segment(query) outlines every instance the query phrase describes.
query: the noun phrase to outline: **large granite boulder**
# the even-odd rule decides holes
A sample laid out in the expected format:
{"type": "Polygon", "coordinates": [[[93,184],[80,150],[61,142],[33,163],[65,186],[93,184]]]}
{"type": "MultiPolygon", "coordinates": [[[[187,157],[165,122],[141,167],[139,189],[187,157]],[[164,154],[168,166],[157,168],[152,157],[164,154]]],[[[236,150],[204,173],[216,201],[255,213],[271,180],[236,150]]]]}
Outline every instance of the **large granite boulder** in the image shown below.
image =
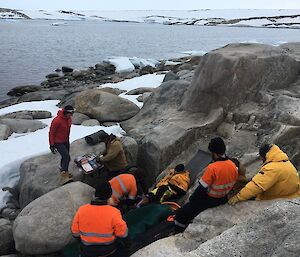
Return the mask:
{"type": "Polygon", "coordinates": [[[36,85],[29,85],[25,86],[19,86],[12,89],[7,93],[7,95],[12,96],[19,96],[32,92],[38,91],[42,88],[40,86],[36,85]]]}
{"type": "Polygon", "coordinates": [[[19,133],[33,132],[40,129],[47,127],[48,126],[40,121],[36,120],[14,119],[10,119],[4,118],[6,119],[0,119],[0,124],[8,126],[12,132],[19,133]]]}
{"type": "Polygon", "coordinates": [[[202,57],[190,87],[185,96],[182,105],[182,109],[197,112],[206,112],[211,109],[220,106],[227,110],[232,109],[250,100],[256,101],[258,92],[261,91],[280,89],[286,87],[296,80],[299,74],[300,67],[300,63],[287,54],[286,50],[276,47],[259,44],[231,44],[213,51],[202,57]]]}
{"type": "Polygon", "coordinates": [[[100,122],[111,121],[123,121],[128,119],[132,117],[138,113],[140,109],[132,102],[126,99],[122,98],[110,93],[102,91],[101,89],[94,89],[90,90],[87,90],[76,96],[75,101],[75,107],[78,112],[88,115],[88,116],[96,119],[100,122]]]}
{"type": "MultiPolygon", "coordinates": [[[[19,197],[20,207],[23,208],[28,204],[35,199],[60,186],[61,186],[59,171],[60,155],[51,153],[31,158],[22,163],[20,169],[20,176],[19,185],[20,195],[19,197]]],[[[102,143],[91,146],[86,143],[84,139],[80,139],[72,142],[70,149],[71,161],[69,166],[69,170],[73,175],[75,180],[83,181],[83,173],[73,161],[73,159],[84,154],[91,154],[89,153],[99,154],[105,152],[105,144],[102,143]]],[[[122,137],[121,139],[129,164],[133,165],[136,164],[137,156],[137,144],[135,140],[127,137],[122,137]]]]}
{"type": "Polygon", "coordinates": [[[23,111],[19,111],[10,113],[3,115],[0,116],[0,120],[1,118],[16,119],[45,119],[50,118],[52,117],[51,112],[47,111],[32,111],[27,110],[23,111]]]}
{"type": "Polygon", "coordinates": [[[197,256],[209,257],[224,256],[288,256],[297,256],[300,248],[298,243],[299,239],[299,215],[300,211],[299,204],[299,200],[292,200],[290,201],[249,201],[240,203],[233,207],[226,205],[206,210],[196,217],[184,233],[157,241],[134,254],[133,256],[156,256],[160,257],[173,256],[177,257],[182,256],[192,257],[197,256]]]}
{"type": "Polygon", "coordinates": [[[8,220],[4,219],[0,219],[0,255],[2,255],[9,254],[14,252],[14,241],[12,229],[12,223],[8,220]]]}
{"type": "Polygon", "coordinates": [[[81,205],[89,203],[94,193],[94,189],[91,187],[81,182],[74,182],[54,190],[30,203],[22,211],[14,222],[13,229],[13,233],[15,241],[16,249],[24,255],[35,255],[52,253],[63,249],[67,245],[75,241],[75,240],[72,236],[70,228],[74,216],[77,210],[81,205]]]}

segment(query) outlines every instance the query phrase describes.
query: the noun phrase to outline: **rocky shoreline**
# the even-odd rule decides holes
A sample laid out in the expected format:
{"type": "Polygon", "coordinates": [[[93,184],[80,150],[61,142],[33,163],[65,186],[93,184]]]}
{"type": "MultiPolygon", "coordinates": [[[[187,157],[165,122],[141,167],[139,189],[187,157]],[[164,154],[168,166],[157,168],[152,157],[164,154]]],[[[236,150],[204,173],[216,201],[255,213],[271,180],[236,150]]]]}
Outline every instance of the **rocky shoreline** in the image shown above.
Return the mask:
{"type": "MultiPolygon", "coordinates": [[[[152,184],[160,172],[180,161],[187,163],[199,149],[206,151],[206,147],[211,137],[220,136],[224,138],[228,146],[228,154],[239,158],[247,165],[247,177],[251,178],[257,171],[260,165],[256,160],[258,147],[264,142],[276,143],[287,153],[299,172],[300,165],[300,43],[289,43],[277,47],[260,44],[231,44],[219,49],[212,51],[201,57],[188,57],[175,60],[178,64],[169,66],[163,61],[156,67],[135,67],[134,71],[121,74],[115,72],[114,66],[106,63],[98,64],[86,70],[49,74],[41,86],[15,88],[10,94],[14,96],[9,100],[1,103],[1,108],[19,102],[52,99],[61,99],[60,105],[72,104],[76,107],[75,124],[81,124],[92,119],[100,124],[119,122],[127,135],[122,138],[128,158],[132,164],[137,164],[145,170],[148,187],[152,184]],[[142,88],[126,93],[142,96],[144,104],[141,110],[119,96],[121,91],[114,88],[96,88],[101,84],[118,82],[150,73],[161,73],[166,74],[164,81],[159,88],[142,88]],[[123,115],[116,115],[117,109],[123,115]],[[106,106],[103,111],[103,102],[106,106]]],[[[299,199],[260,202],[250,201],[238,204],[236,208],[226,205],[205,211],[198,216],[185,233],[158,241],[139,251],[134,256],[185,256],[264,256],[267,250],[269,255],[297,257],[300,250],[299,241],[299,221],[300,214],[299,199]]],[[[61,250],[73,241],[70,230],[71,221],[75,212],[81,204],[89,202],[94,190],[84,183],[83,175],[73,163],[70,168],[77,182],[61,187],[55,169],[58,157],[50,153],[28,159],[21,164],[19,186],[11,190],[12,196],[10,200],[1,212],[0,227],[0,255],[15,254],[19,256],[62,256],[61,250]]],[[[89,149],[82,138],[71,144],[71,157],[88,151],[103,152],[105,147],[101,144],[89,149]]],[[[0,117],[0,121],[31,116],[31,120],[38,115],[48,115],[44,113],[23,113],[0,117]]]]}

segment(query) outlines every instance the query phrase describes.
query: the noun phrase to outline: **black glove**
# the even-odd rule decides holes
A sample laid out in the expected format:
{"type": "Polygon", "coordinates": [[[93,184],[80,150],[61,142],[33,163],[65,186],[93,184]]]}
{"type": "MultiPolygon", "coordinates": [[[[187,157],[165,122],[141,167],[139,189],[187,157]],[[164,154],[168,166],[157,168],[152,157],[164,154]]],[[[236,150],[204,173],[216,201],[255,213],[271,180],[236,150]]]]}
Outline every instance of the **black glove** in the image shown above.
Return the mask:
{"type": "Polygon", "coordinates": [[[50,145],[50,147],[49,147],[52,153],[54,154],[58,151],[57,150],[54,145],[50,145]]]}

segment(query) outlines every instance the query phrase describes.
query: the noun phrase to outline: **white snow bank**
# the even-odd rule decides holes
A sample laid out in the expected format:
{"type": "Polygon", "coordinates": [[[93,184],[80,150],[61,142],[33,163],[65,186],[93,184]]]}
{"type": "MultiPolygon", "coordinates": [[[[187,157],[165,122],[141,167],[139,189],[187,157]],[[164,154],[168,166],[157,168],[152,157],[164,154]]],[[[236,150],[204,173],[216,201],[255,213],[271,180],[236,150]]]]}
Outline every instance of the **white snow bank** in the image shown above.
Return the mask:
{"type": "MultiPolygon", "coordinates": [[[[13,186],[18,181],[19,175],[19,167],[22,162],[30,157],[48,153],[50,153],[48,139],[49,126],[51,122],[53,118],[40,120],[44,123],[48,125],[48,127],[36,131],[31,133],[21,134],[14,134],[7,140],[0,141],[1,162],[0,165],[0,189],[6,186],[13,186]]],[[[22,103],[4,108],[0,110],[0,115],[22,110],[41,110],[50,111],[54,117],[59,109],[56,105],[59,101],[55,100],[51,100],[47,101],[42,101],[22,103]]],[[[120,126],[103,127],[101,126],[88,127],[75,125],[72,125],[70,137],[71,142],[102,129],[108,133],[112,133],[119,136],[124,132],[120,126]]],[[[0,207],[4,205],[7,193],[0,190],[0,207]]]]}
{"type": "MultiPolygon", "coordinates": [[[[149,74],[138,77],[132,78],[133,79],[128,79],[118,83],[107,83],[100,86],[98,87],[101,88],[106,87],[117,88],[123,90],[129,91],[133,89],[138,88],[149,87],[156,88],[160,86],[165,76],[164,74],[149,74]]],[[[120,96],[133,102],[138,106],[141,108],[143,105],[143,103],[137,101],[137,95],[126,95],[126,91],[125,93],[120,94],[120,96]]]]}
{"type": "Polygon", "coordinates": [[[135,68],[131,61],[130,61],[128,57],[112,57],[105,61],[106,62],[113,64],[116,68],[116,72],[121,73],[123,73],[130,72],[135,70],[135,68]]]}
{"type": "Polygon", "coordinates": [[[137,67],[142,68],[146,66],[150,66],[155,67],[159,64],[159,61],[155,59],[146,59],[135,57],[131,57],[133,58],[129,58],[129,59],[133,65],[137,67]]]}

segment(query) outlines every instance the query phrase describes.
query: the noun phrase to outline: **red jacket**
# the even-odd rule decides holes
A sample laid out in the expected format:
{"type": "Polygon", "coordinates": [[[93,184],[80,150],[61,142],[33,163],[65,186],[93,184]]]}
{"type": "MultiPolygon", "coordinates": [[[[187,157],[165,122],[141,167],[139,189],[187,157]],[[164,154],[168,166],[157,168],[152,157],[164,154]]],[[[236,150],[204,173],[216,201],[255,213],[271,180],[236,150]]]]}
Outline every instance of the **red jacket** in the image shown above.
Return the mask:
{"type": "Polygon", "coordinates": [[[63,111],[63,109],[58,111],[57,116],[53,119],[50,127],[49,136],[49,143],[50,145],[54,145],[56,143],[64,143],[69,142],[69,137],[72,121],[71,117],[68,118],[64,116],[63,111]]]}

